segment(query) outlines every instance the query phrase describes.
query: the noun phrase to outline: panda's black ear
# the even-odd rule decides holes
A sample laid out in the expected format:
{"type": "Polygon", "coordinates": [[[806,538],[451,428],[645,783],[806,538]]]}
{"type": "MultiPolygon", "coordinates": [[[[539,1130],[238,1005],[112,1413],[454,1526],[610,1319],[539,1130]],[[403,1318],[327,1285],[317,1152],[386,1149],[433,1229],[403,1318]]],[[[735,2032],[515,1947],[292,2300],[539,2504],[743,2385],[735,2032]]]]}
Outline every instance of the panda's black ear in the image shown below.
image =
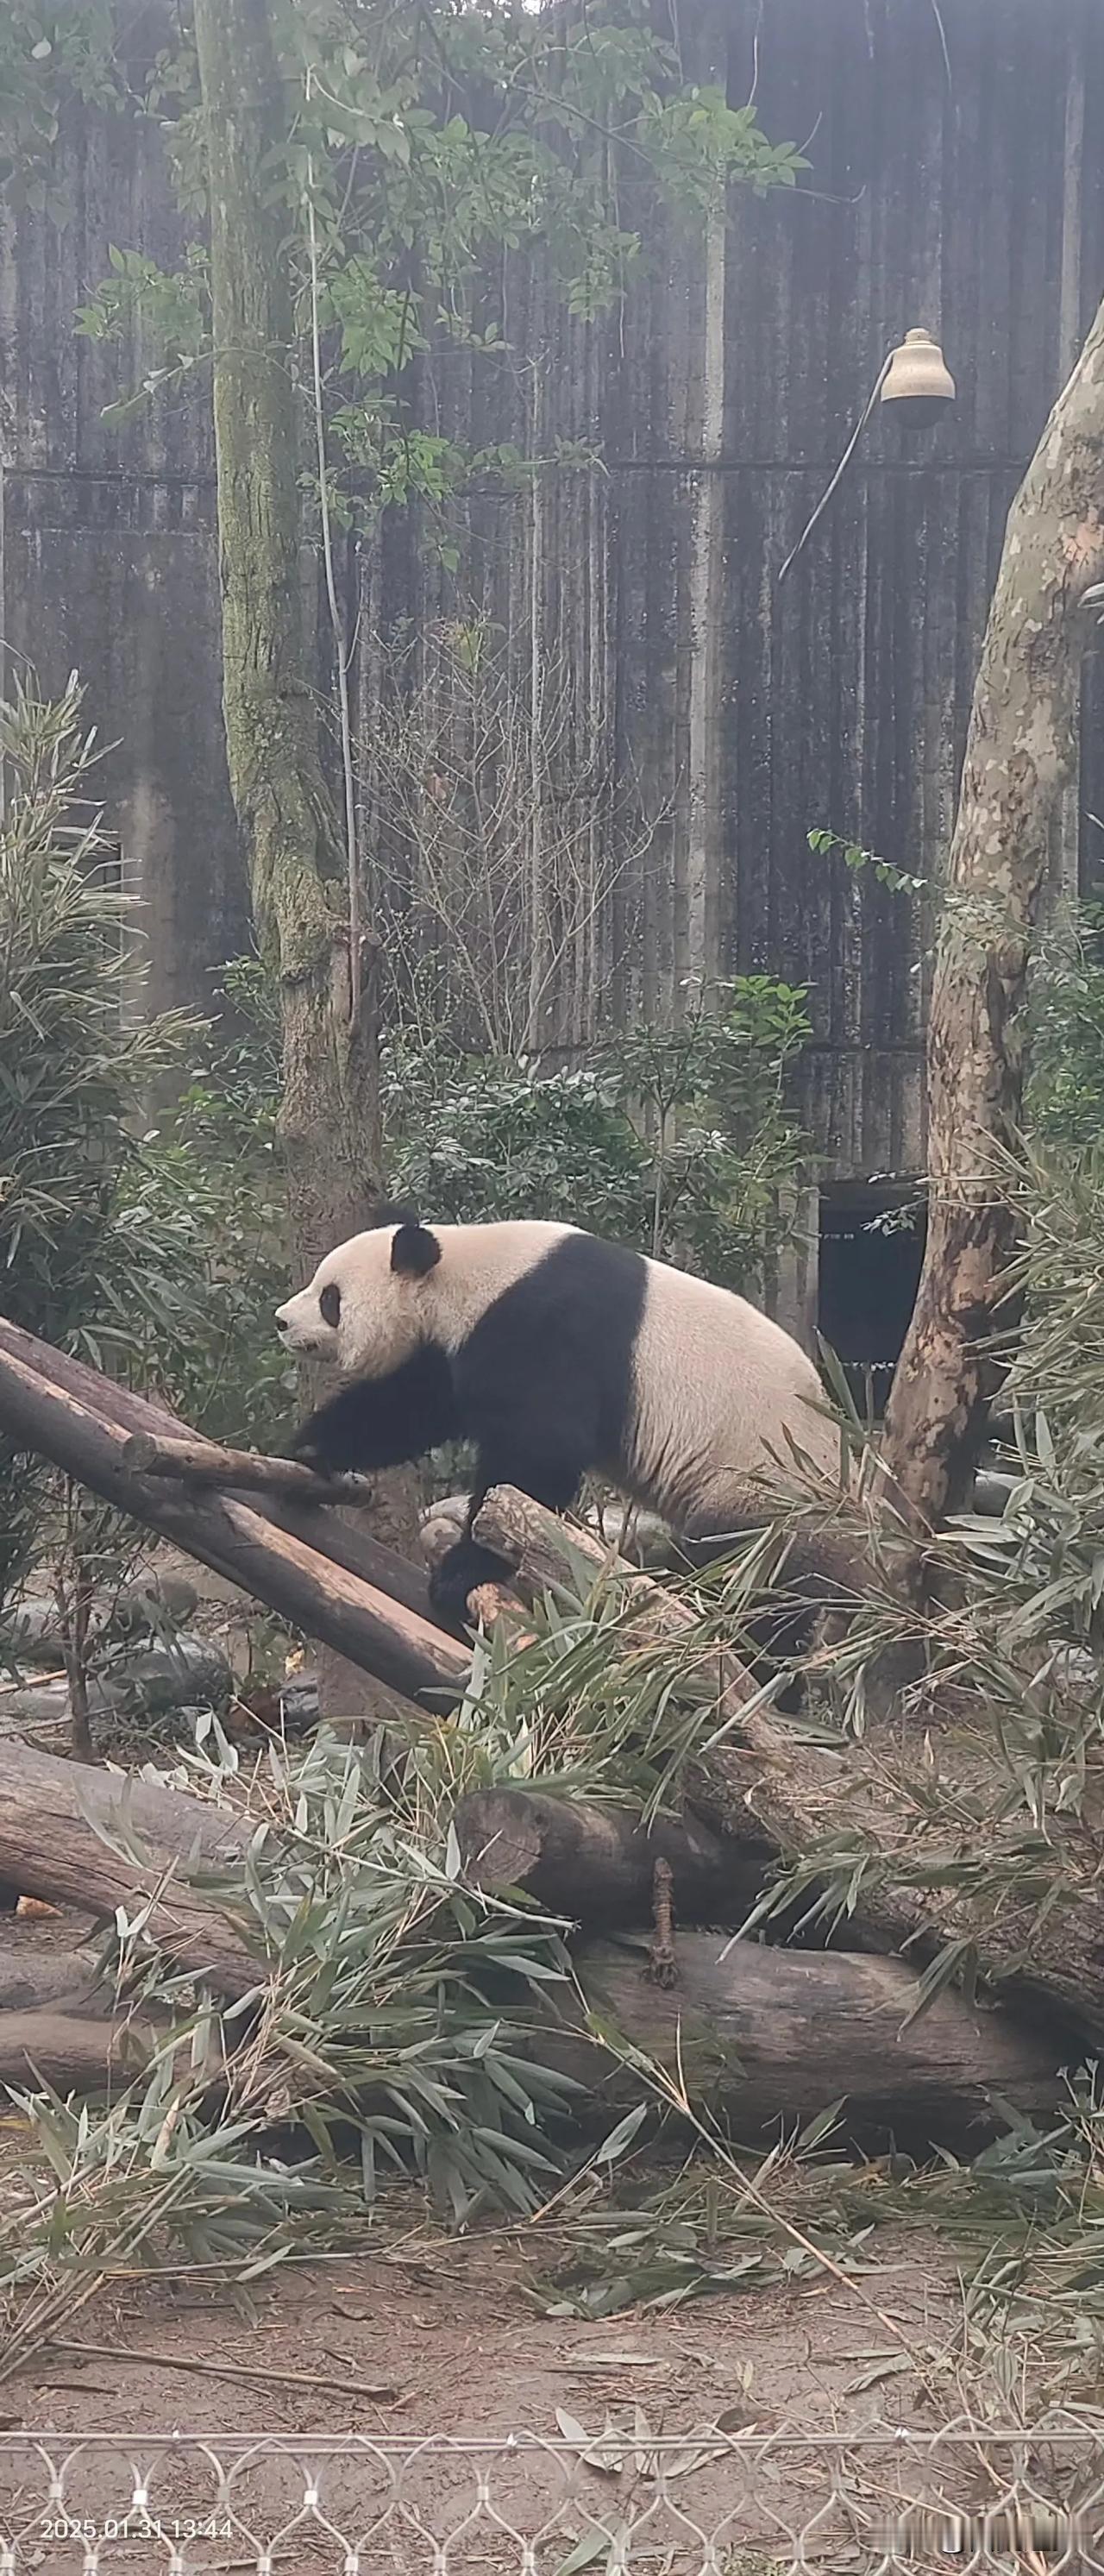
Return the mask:
{"type": "Polygon", "coordinates": [[[441,1246],[435,1235],[416,1221],[401,1224],[392,1239],[391,1256],[391,1272],[401,1276],[424,1278],[441,1259],[441,1246]]]}

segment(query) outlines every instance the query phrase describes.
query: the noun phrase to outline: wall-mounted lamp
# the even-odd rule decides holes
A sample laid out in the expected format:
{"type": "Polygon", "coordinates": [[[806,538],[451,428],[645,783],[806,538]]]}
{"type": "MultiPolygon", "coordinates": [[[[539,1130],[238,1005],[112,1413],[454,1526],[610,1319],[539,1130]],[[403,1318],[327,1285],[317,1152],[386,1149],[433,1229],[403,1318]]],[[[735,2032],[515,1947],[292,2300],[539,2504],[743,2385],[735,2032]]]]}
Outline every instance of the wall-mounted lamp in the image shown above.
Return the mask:
{"type": "Polygon", "coordinates": [[[945,363],[942,349],[926,330],[914,327],[886,357],[867,402],[835,472],[799,538],[779,571],[779,583],[784,579],[805,546],[838,487],[878,401],[894,405],[896,418],[909,426],[920,429],[930,427],[956,399],[955,383],[945,363]]]}
{"type": "Polygon", "coordinates": [[[956,398],[955,383],[946,366],[940,346],[925,329],[917,328],[908,331],[903,342],[890,353],[880,384],[880,402],[901,406],[901,415],[911,426],[924,427],[934,424],[956,398]]]}

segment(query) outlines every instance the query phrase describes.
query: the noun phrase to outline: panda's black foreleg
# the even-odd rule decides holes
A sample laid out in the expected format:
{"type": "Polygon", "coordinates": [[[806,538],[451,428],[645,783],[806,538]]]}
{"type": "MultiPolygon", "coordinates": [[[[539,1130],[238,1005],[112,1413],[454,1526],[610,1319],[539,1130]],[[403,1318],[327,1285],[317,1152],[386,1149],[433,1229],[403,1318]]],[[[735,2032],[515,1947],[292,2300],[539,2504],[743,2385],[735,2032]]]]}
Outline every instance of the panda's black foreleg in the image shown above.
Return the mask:
{"type": "Polygon", "coordinates": [[[290,1455],[324,1472],[376,1471],[413,1461],[457,1436],[459,1427],[450,1372],[446,1356],[425,1346],[385,1377],[354,1381],[341,1388],[301,1424],[290,1445],[290,1455]]]}
{"type": "Polygon", "coordinates": [[[490,1489],[497,1485],[512,1485],[548,1510],[566,1511],[574,1499],[585,1471],[567,1449],[536,1455],[530,1450],[520,1457],[512,1448],[479,1451],[475,1482],[469,1504],[464,1536],[446,1553],[430,1576],[430,1603],[441,1622],[457,1635],[468,1635],[472,1624],[468,1612],[469,1596],[486,1582],[509,1584],[513,1570],[507,1561],[471,1537],[472,1525],[490,1489]]]}

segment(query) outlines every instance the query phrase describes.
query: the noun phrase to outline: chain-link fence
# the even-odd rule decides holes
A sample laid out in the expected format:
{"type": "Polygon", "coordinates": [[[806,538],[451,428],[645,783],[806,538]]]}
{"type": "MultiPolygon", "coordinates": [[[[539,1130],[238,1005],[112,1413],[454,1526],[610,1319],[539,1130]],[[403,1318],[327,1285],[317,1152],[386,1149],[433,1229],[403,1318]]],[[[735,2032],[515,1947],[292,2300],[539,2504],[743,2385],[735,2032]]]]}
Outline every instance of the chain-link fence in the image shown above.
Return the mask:
{"type": "Polygon", "coordinates": [[[823,2576],[891,2576],[891,2570],[1025,2570],[1040,2576],[1104,2576],[1104,2444],[1081,2429],[1027,2433],[955,2426],[930,2435],[890,2428],[845,2437],[799,2430],[656,2436],[640,2417],[573,2440],[520,2433],[505,2439],[327,2437],[218,2440],[185,2434],[144,2439],[18,2435],[0,2439],[0,2576],[101,2576],[133,2570],[152,2576],[410,2576],[780,2576],[811,2569],[823,2576]]]}

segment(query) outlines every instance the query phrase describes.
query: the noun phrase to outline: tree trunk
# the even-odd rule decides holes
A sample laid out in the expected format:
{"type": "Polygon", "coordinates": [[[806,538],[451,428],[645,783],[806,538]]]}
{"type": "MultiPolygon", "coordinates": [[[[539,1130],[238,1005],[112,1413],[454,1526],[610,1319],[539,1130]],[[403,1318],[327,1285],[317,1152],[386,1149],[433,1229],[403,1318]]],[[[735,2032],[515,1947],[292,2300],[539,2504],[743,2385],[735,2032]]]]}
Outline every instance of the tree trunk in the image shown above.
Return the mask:
{"type": "Polygon", "coordinates": [[[55,1904],[72,1905],[104,1921],[121,1905],[132,1916],[150,1898],[150,1934],[179,1967],[206,1980],[221,1996],[242,1997],[264,1977],[260,1948],[251,1951],[216,1903],[196,1892],[183,1873],[194,1867],[228,1879],[243,1870],[250,1832],[233,1818],[184,1795],[19,1747],[0,1746],[0,1867],[15,1873],[25,1892],[55,1904]],[[126,1845],[145,1853],[145,1861],[127,1858],[126,1845]]]}
{"type": "MultiPolygon", "coordinates": [[[[973,2151],[1008,2126],[1003,2104],[1041,2122],[1053,2116],[1061,2091],[1052,2050],[948,1995],[904,2028],[916,1981],[903,1963],[844,1954],[810,1956],[739,1946],[728,1951],[716,1935],[692,1934],[681,1940],[679,1992],[667,1996],[648,1980],[646,1949],[628,1942],[588,1944],[576,1960],[581,1992],[598,2028],[617,2033],[665,2070],[696,2111],[721,2118],[741,2144],[805,2122],[842,2097],[841,2136],[869,2148],[890,2141],[925,2151],[932,2142],[973,2151]]],[[[40,2078],[59,2090],[95,2096],[140,2074],[159,2036],[155,2022],[130,2016],[105,2017],[101,1998],[97,2009],[61,2002],[41,2010],[0,2012],[0,2083],[33,2089],[40,2078]]],[[[640,2075],[578,2022],[576,1997],[564,1995],[562,2021],[549,2006],[526,2013],[519,2051],[572,2077],[582,2091],[565,2103],[566,2118],[586,2135],[603,2131],[646,2096],[640,2075]]]]}
{"type": "MultiPolygon", "coordinates": [[[[298,1504],[292,1495],[258,1490],[250,1506],[255,1517],[261,1517],[412,1611],[420,1619],[434,1625],[425,1573],[360,1527],[353,1528],[337,1511],[298,1504]]],[[[77,1404],[134,1437],[148,1437],[166,1451],[187,1427],[164,1406],[119,1384],[0,1317],[0,1355],[17,1359],[47,1386],[75,1399],[77,1404]]],[[[125,1465],[131,1453],[124,1448],[121,1459],[125,1465]]]]}
{"type": "MultiPolygon", "coordinates": [[[[194,23],[207,144],[214,351],[214,411],[222,597],[223,701],[231,789],[249,867],[255,920],[265,953],[278,973],[283,1028],[283,1097],[280,1118],[296,1279],[305,1283],[327,1249],[364,1226],[380,1196],[382,1163],[378,1068],[378,955],[351,919],[348,861],[339,819],[322,767],[302,626],[299,477],[301,462],[291,293],[283,247],[292,218],[277,176],[289,121],[266,0],[195,0],[194,23]]],[[[416,1537],[416,1490],[409,1473],[380,1479],[371,1524],[379,1537],[411,1554],[416,1537]]],[[[364,1681],[327,1664],[326,1696],[363,1697],[364,1681]]]]}
{"type": "Polygon", "coordinates": [[[1011,507],[975,692],[940,928],[927,1040],[929,1209],[926,1253],[918,1298],[887,1409],[884,1456],[891,1477],[910,1512],[930,1527],[966,1503],[995,1378],[990,1351],[1002,1281],[1015,1246],[1014,1213],[1000,1174],[1000,1153],[1014,1144],[1022,1093],[1021,1014],[1034,909],[1047,866],[1051,828],[1063,789],[1076,773],[1081,655],[1089,625],[1083,594],[1104,576],[1104,305],[1011,507]]]}
{"type": "Polygon", "coordinates": [[[543,1908],[588,1926],[646,1923],[652,1907],[655,1861],[662,1857],[671,1868],[676,1921],[734,1924],[744,1920],[771,1873],[772,1849],[765,1839],[736,1842],[716,1835],[695,1818],[659,1818],[648,1828],[631,1808],[608,1807],[527,1789],[502,1788],[471,1792],[459,1802],[452,1819],[468,1879],[487,1888],[526,1890],[543,1908]]]}
{"type": "MultiPolygon", "coordinates": [[[[679,1933],[676,1944],[677,1988],[666,1996],[649,1980],[647,1943],[587,1943],[575,1954],[575,1970],[593,2026],[580,2029],[577,1999],[569,1985],[550,1993],[535,2028],[532,2004],[522,2008],[520,2045],[577,2077],[586,2093],[567,2113],[585,2126],[641,2096],[641,2078],[605,2052],[594,2030],[614,2028],[687,2082],[694,2104],[724,2113],[741,2137],[815,2113],[846,2094],[849,2130],[956,2140],[977,2123],[992,2127],[991,2100],[1002,2096],[1033,2117],[1051,2109],[1061,2040],[1022,2033],[1002,2014],[977,2011],[952,1993],[939,1996],[922,2016],[904,2026],[918,1994],[916,1972],[902,1962],[842,1954],[793,1954],[708,1934],[679,1933]]],[[[226,1998],[242,1997],[264,1981],[263,1954],[247,1944],[214,1897],[203,1896],[201,1873],[232,1887],[245,1862],[249,1825],[181,1794],[21,1749],[0,1749],[0,1866],[15,1861],[31,1892],[108,1919],[121,1904],[131,1916],[150,1899],[150,1931],[170,1959],[226,1998]]],[[[14,2063],[17,2082],[37,2037],[41,2072],[66,2068],[68,2082],[101,2085],[109,2042],[94,1963],[71,1955],[31,1980],[31,2007],[19,1967],[0,1975],[0,2068],[14,2063]],[[87,2047],[70,2027],[89,2022],[87,2047]]]]}
{"type": "Polygon", "coordinates": [[[150,2060],[157,2038],[148,2023],[121,2016],[116,2019],[92,2019],[55,2009],[41,2012],[0,2012],[0,2086],[35,2092],[48,2084],[63,2098],[72,2093],[87,2096],[101,2096],[111,2085],[116,2091],[139,2076],[150,2060]]]}
{"type": "MultiPolygon", "coordinates": [[[[844,2134],[867,2145],[888,2135],[905,2144],[974,2144],[1007,2127],[1000,2100],[1044,2120],[1058,2101],[1057,2051],[1047,2040],[1023,2034],[1002,2015],[974,2010],[954,1994],[940,1995],[923,2015],[904,2026],[916,1996],[916,1974],[901,1961],[842,1953],[809,1954],[736,1943],[705,1932],[683,1934],[677,1941],[678,1985],[667,1993],[649,1979],[647,1941],[585,1944],[574,1956],[580,1989],[599,2029],[612,2030],[660,2063],[695,2106],[721,2118],[740,2143],[807,2120],[845,2096],[844,2134]]],[[[586,2107],[569,2105],[569,2115],[600,2125],[641,2098],[641,2078],[583,2034],[549,2040],[542,2027],[532,2052],[586,2086],[586,2107]]]]}

